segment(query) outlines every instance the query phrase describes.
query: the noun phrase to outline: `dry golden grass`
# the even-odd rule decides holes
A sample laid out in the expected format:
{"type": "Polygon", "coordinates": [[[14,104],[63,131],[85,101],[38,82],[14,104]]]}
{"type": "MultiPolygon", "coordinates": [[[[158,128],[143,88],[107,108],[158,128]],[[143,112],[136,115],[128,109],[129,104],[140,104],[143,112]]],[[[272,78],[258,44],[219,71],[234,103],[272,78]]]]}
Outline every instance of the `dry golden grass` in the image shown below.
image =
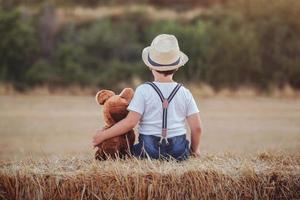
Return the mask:
{"type": "Polygon", "coordinates": [[[230,155],[217,156],[207,155],[198,160],[194,158],[187,161],[178,163],[174,161],[166,162],[131,159],[124,160],[96,162],[92,159],[80,159],[76,158],[62,159],[58,158],[50,160],[28,160],[24,162],[8,163],[2,163],[0,169],[0,198],[5,199],[174,199],[288,199],[300,199],[300,155],[291,155],[262,153],[248,158],[230,155]]]}
{"type": "Polygon", "coordinates": [[[89,144],[95,129],[102,126],[101,109],[96,105],[92,96],[30,96],[17,95],[13,96],[0,96],[0,199],[200,199],[300,199],[300,100],[296,98],[272,98],[252,96],[248,97],[224,97],[196,98],[199,104],[204,128],[201,148],[203,156],[199,159],[193,158],[185,162],[177,163],[173,161],[165,162],[132,159],[113,161],[97,162],[93,161],[93,151],[89,144]]]}

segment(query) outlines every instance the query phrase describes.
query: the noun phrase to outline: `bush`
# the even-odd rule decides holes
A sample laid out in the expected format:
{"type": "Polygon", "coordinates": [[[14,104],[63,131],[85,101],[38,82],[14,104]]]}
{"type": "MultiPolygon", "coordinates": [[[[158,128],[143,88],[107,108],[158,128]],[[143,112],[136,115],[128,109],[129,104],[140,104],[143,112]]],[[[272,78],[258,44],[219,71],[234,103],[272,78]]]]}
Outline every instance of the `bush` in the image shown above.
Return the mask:
{"type": "Polygon", "coordinates": [[[243,16],[236,14],[231,14],[231,16],[224,19],[214,19],[206,23],[206,43],[204,46],[203,64],[205,67],[203,78],[206,82],[218,88],[227,87],[236,88],[242,85],[247,85],[259,87],[265,87],[264,83],[262,80],[260,55],[259,54],[260,48],[257,36],[253,30],[253,26],[245,23],[243,16]]]}
{"type": "Polygon", "coordinates": [[[31,86],[47,83],[48,84],[52,84],[51,82],[55,80],[56,74],[56,73],[50,63],[48,63],[48,61],[43,59],[39,59],[41,60],[36,61],[28,71],[26,72],[25,77],[27,84],[31,86]]]}
{"type": "Polygon", "coordinates": [[[19,89],[24,89],[25,83],[24,75],[32,65],[36,54],[38,49],[36,37],[33,25],[28,21],[23,20],[20,13],[16,10],[10,11],[5,11],[0,8],[0,76],[1,80],[5,82],[9,82],[19,89]]]}
{"type": "Polygon", "coordinates": [[[78,84],[82,86],[91,85],[102,87],[108,87],[112,89],[118,89],[118,82],[124,81],[130,83],[130,77],[135,68],[134,67],[140,58],[140,50],[142,46],[138,41],[137,32],[132,24],[123,21],[114,24],[111,20],[106,19],[98,21],[82,26],[75,27],[71,25],[67,27],[61,33],[61,40],[57,46],[54,60],[57,69],[60,82],[57,84],[78,84]],[[127,34],[131,35],[129,38],[127,34]]]}

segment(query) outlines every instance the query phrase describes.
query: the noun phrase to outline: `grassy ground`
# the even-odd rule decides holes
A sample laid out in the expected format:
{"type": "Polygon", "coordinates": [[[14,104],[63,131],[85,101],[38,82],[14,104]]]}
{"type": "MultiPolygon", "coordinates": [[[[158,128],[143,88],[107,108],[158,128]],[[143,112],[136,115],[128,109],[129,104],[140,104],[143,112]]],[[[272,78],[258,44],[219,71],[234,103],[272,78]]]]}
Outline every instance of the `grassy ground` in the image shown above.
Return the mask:
{"type": "Polygon", "coordinates": [[[126,198],[135,199],[200,199],[300,199],[300,193],[300,99],[282,99],[257,97],[245,98],[240,97],[232,98],[219,97],[197,99],[203,122],[204,130],[201,149],[203,154],[200,159],[193,158],[186,162],[178,163],[174,162],[140,161],[133,159],[122,161],[113,161],[97,162],[93,161],[93,151],[89,144],[95,129],[102,126],[101,108],[96,105],[93,97],[53,96],[0,96],[0,199],[122,199],[126,198]]]}

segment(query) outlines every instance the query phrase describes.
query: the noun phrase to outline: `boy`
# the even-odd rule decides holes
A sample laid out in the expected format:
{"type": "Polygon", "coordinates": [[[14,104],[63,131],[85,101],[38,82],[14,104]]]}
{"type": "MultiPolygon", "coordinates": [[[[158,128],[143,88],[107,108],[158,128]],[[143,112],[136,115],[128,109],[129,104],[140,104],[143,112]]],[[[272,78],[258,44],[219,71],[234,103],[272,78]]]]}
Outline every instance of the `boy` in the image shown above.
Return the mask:
{"type": "Polygon", "coordinates": [[[133,155],[144,158],[149,157],[153,159],[168,158],[172,157],[178,160],[184,160],[188,158],[190,154],[190,150],[193,155],[200,156],[200,144],[201,128],[199,111],[192,95],[188,89],[173,81],[173,74],[188,61],[188,57],[184,53],[180,51],[176,37],[172,35],[162,34],[154,38],[154,39],[149,47],[144,48],[142,55],[143,61],[150,69],[154,77],[154,82],[149,82],[138,86],[132,99],[128,107],[129,112],[126,118],[122,120],[109,129],[98,131],[93,138],[93,147],[109,138],[122,134],[135,127],[139,121],[139,143],[133,146],[133,155]],[[189,142],[186,138],[186,132],[185,121],[186,119],[191,130],[191,149],[189,149],[189,142]]]}

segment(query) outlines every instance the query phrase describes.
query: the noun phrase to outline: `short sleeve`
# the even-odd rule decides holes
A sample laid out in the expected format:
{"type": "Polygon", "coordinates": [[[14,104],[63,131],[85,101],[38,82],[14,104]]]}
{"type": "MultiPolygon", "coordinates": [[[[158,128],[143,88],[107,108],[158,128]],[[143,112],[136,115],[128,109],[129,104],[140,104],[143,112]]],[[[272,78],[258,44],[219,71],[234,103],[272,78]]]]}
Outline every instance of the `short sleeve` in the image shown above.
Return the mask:
{"type": "Polygon", "coordinates": [[[144,95],[143,95],[141,86],[140,86],[136,88],[134,95],[128,107],[127,106],[127,110],[132,111],[138,112],[139,114],[143,115],[145,107],[144,104],[145,104],[144,95]]]}
{"type": "Polygon", "coordinates": [[[187,107],[186,113],[186,117],[187,117],[193,114],[198,113],[199,113],[199,110],[195,101],[191,93],[190,92],[189,90],[188,93],[188,98],[189,98],[187,102],[188,102],[187,107]]]}

